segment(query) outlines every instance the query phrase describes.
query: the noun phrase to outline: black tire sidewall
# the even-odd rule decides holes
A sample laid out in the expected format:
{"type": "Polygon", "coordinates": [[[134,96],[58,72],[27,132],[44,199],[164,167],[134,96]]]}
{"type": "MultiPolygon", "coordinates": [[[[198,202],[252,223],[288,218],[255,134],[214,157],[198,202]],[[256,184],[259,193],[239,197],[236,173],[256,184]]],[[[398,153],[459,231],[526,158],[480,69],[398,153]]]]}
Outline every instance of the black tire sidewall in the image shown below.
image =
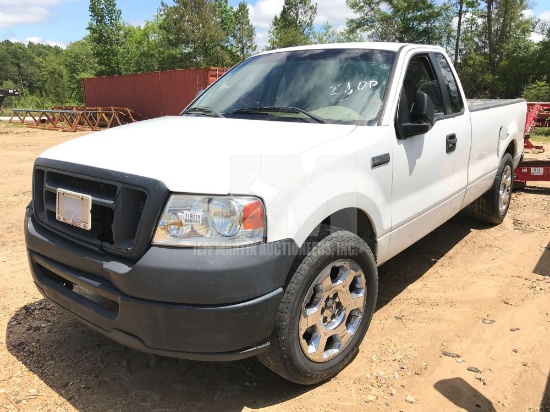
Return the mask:
{"type": "Polygon", "coordinates": [[[508,212],[511,203],[511,199],[512,193],[510,194],[510,198],[505,210],[502,214],[500,211],[500,188],[504,171],[507,165],[511,166],[510,167],[512,180],[511,185],[511,191],[513,191],[514,177],[514,173],[513,160],[511,155],[508,152],[502,159],[500,164],[494,184],[493,190],[495,213],[498,217],[500,221],[504,220],[508,212]]]}
{"type": "Polygon", "coordinates": [[[287,291],[293,295],[287,313],[286,323],[288,327],[285,338],[288,345],[287,355],[291,368],[301,376],[318,376],[317,380],[321,381],[333,376],[346,366],[357,353],[361,342],[370,324],[375,308],[378,289],[377,269],[372,253],[364,241],[349,232],[339,232],[338,236],[331,239],[332,236],[320,242],[310,253],[298,268],[294,276],[301,276],[300,282],[296,283],[294,289],[287,291]],[[357,331],[348,344],[340,354],[330,361],[322,363],[313,362],[304,354],[300,344],[298,326],[304,299],[310,287],[321,272],[332,262],[346,259],[353,260],[360,266],[365,275],[367,294],[364,313],[357,331]]]}

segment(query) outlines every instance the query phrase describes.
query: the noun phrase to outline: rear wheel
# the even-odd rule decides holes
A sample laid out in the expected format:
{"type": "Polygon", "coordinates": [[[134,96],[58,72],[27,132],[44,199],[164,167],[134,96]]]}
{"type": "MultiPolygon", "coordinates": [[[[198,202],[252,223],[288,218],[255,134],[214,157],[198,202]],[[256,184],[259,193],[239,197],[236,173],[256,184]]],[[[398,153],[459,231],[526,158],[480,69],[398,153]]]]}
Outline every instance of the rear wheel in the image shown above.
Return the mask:
{"type": "Polygon", "coordinates": [[[500,224],[504,219],[508,211],[512,195],[514,174],[513,173],[513,163],[512,156],[507,153],[501,161],[493,184],[490,190],[475,201],[472,205],[472,210],[475,218],[480,221],[495,224],[500,224]]]}
{"type": "Polygon", "coordinates": [[[377,270],[374,257],[368,245],[354,234],[331,227],[323,226],[319,237],[307,240],[314,242],[314,246],[306,256],[294,266],[295,271],[287,287],[280,306],[271,339],[270,350],[258,356],[261,362],[276,373],[289,380],[301,384],[314,384],[328,379],[334,376],[348,364],[358,352],[360,344],[368,328],[374,312],[378,287],[377,270]]]}

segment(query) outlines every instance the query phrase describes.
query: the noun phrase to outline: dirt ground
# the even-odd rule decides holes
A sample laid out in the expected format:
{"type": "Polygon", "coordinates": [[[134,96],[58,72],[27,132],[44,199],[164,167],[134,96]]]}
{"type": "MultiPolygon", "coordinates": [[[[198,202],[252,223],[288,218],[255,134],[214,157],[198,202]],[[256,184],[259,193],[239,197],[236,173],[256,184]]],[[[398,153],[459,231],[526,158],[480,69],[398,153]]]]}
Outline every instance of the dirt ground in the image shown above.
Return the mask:
{"type": "MultiPolygon", "coordinates": [[[[28,268],[23,235],[23,214],[31,196],[31,178],[33,159],[47,148],[79,135],[10,127],[0,123],[0,313],[0,410],[51,411],[235,411],[264,409],[272,411],[460,411],[550,411],[550,183],[531,185],[514,195],[509,215],[502,225],[495,227],[475,223],[468,209],[380,268],[380,291],[378,308],[360,353],[350,366],[329,382],[313,387],[298,387],[274,375],[254,359],[230,363],[203,363],[150,356],[126,348],[90,330],[43,299],[34,286],[28,268]]],[[[550,144],[546,144],[547,151],[538,158],[550,158],[550,144]]]]}

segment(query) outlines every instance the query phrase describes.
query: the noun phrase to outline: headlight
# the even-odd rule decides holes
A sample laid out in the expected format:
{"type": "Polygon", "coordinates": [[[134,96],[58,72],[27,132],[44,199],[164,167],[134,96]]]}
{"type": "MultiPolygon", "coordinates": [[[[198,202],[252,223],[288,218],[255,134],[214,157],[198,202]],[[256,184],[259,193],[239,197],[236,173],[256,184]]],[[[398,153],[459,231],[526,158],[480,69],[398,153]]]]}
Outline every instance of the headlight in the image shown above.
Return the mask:
{"type": "Polygon", "coordinates": [[[242,218],[238,205],[231,199],[227,198],[227,199],[214,198],[209,200],[209,212],[210,220],[214,229],[215,229],[217,233],[224,237],[232,237],[236,235],[240,229],[242,218]]]}
{"type": "Polygon", "coordinates": [[[172,195],[169,200],[160,220],[152,244],[170,246],[218,246],[222,247],[250,245],[263,242],[265,238],[265,212],[263,203],[260,199],[253,197],[226,197],[204,196],[172,195]]]}

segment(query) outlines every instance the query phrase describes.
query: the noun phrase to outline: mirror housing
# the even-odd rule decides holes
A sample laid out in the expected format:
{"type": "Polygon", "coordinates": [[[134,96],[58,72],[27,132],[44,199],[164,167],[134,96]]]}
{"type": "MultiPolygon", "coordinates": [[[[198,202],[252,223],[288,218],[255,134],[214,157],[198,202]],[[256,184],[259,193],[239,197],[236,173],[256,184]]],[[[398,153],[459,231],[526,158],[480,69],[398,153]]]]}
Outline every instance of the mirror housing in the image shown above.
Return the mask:
{"type": "Polygon", "coordinates": [[[416,136],[421,135],[428,133],[431,129],[431,126],[427,123],[418,123],[420,124],[412,123],[407,123],[402,126],[403,134],[405,139],[416,136]]]}
{"type": "Polygon", "coordinates": [[[411,137],[428,133],[432,129],[435,122],[435,110],[434,105],[430,97],[424,92],[417,91],[415,95],[415,101],[410,116],[410,123],[405,123],[401,126],[404,139],[411,137]]]}

